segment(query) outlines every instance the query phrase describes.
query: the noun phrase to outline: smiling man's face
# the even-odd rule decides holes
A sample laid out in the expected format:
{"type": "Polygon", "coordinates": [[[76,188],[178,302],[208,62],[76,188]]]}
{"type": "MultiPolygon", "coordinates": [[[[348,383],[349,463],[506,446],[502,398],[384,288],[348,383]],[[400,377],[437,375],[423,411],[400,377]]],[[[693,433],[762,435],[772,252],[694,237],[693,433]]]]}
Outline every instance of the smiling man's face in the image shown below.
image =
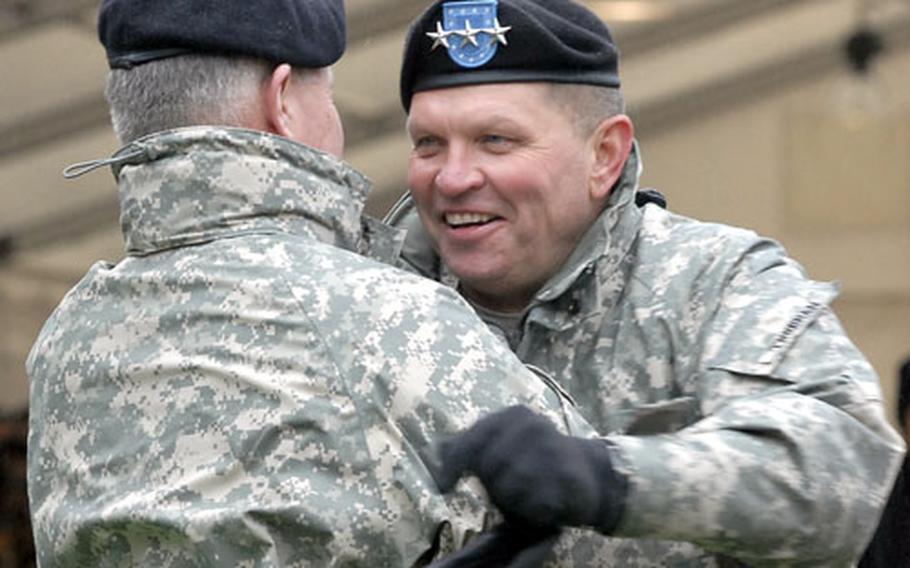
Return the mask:
{"type": "Polygon", "coordinates": [[[524,307],[539,288],[561,268],[576,244],[601,211],[606,197],[591,195],[591,170],[596,155],[591,141],[576,130],[567,112],[556,105],[546,83],[502,83],[449,88],[416,93],[409,113],[408,129],[413,145],[409,166],[409,185],[424,224],[447,266],[461,281],[465,294],[490,309],[517,311],[524,307]]]}

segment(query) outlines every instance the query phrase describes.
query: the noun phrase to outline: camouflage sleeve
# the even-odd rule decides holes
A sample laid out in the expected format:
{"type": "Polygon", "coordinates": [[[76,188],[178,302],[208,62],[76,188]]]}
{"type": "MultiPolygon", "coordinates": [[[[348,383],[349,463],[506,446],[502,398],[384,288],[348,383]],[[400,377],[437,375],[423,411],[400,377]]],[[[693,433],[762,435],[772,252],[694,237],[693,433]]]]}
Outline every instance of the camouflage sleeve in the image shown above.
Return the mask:
{"type": "MultiPolygon", "coordinates": [[[[314,298],[307,281],[293,288],[302,306],[320,304],[312,319],[332,353],[358,415],[379,491],[384,527],[381,538],[408,544],[409,549],[424,547],[420,552],[440,556],[461,547],[469,537],[489,525],[492,508],[475,480],[463,481],[453,495],[442,497],[433,478],[436,440],[465,429],[486,414],[513,404],[525,404],[546,416],[564,431],[583,436],[593,433],[568,400],[551,381],[527,369],[502,341],[495,337],[454,290],[404,272],[377,265],[359,266],[352,257],[348,266],[333,266],[326,286],[334,291],[331,297],[314,298]]],[[[408,566],[417,556],[403,555],[408,566]]]]}
{"type": "Polygon", "coordinates": [[[876,374],[857,348],[850,342],[828,305],[836,294],[834,287],[805,280],[799,267],[774,247],[758,246],[738,263],[703,338],[700,371],[689,386],[702,419],[676,433],[650,436],[612,436],[632,482],[627,512],[617,535],[689,541],[753,565],[850,565],[859,556],[877,521],[904,450],[902,442],[886,421],[876,374]]]}

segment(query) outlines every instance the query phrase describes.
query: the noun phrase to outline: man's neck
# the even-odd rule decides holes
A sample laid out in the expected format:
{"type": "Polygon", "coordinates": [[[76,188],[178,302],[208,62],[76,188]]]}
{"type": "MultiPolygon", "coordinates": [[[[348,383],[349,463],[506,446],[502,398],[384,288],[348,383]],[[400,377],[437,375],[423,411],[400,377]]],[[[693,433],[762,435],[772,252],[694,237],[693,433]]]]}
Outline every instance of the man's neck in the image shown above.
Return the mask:
{"type": "Polygon", "coordinates": [[[517,291],[511,294],[499,294],[501,293],[490,294],[484,293],[468,286],[462,282],[460,288],[460,292],[472,305],[480,307],[489,311],[496,312],[504,315],[509,314],[521,314],[530,305],[535,293],[524,293],[517,291]]]}

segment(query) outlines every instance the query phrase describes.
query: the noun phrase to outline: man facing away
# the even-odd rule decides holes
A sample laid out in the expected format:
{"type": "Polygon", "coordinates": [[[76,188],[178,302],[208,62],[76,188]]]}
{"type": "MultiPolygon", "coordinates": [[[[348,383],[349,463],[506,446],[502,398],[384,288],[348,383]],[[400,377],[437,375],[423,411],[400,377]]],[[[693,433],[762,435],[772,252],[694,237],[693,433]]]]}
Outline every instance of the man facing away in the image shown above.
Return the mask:
{"type": "MultiPolygon", "coordinates": [[[[617,51],[607,28],[595,14],[571,0],[501,0],[497,2],[436,2],[415,21],[406,41],[400,90],[413,146],[409,168],[409,200],[388,218],[413,229],[404,259],[413,267],[456,288],[524,361],[553,375],[607,442],[582,440],[557,433],[544,419],[518,408],[491,415],[444,447],[443,486],[466,474],[478,476],[510,524],[550,528],[585,525],[614,537],[591,552],[591,565],[640,566],[790,565],[845,566],[853,564],[872,533],[904,451],[903,443],[886,421],[876,374],[845,334],[829,306],[837,293],[833,285],[811,281],[778,244],[743,229],[695,221],[664,210],[655,196],[638,188],[641,163],[630,118],[623,114],[617,51]],[[424,229],[414,221],[414,203],[424,229]]],[[[499,531],[449,561],[451,565],[475,565],[513,545],[513,532],[499,531]]],[[[528,551],[547,542],[525,543],[528,551]]]]}
{"type": "MultiPolygon", "coordinates": [[[[111,164],[119,189],[126,256],[120,263],[97,263],[67,295],[41,331],[28,360],[30,383],[29,491],[39,564],[46,566],[417,566],[457,547],[487,523],[488,502],[467,486],[451,498],[442,496],[430,472],[432,439],[464,428],[485,413],[514,404],[529,404],[568,428],[578,416],[558,389],[528,371],[451,290],[376,261],[398,258],[398,232],[360,217],[369,182],[340,159],[344,135],[331,98],[331,66],[344,50],[345,28],[342,0],[186,1],[175,3],[104,0],[98,30],[112,67],[106,91],[116,132],[126,145],[109,159],[83,165],[77,172],[111,164]]],[[[589,433],[580,421],[571,432],[589,433]]]]}

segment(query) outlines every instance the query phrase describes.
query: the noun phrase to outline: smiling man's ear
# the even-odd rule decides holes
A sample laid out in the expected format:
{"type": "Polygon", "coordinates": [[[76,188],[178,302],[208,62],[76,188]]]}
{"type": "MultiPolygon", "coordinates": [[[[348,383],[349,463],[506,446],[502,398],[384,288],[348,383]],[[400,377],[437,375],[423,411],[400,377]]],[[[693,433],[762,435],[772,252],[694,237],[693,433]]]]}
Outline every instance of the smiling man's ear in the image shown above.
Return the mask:
{"type": "Polygon", "coordinates": [[[632,149],[634,134],[634,130],[631,120],[628,116],[621,114],[607,118],[600,123],[591,136],[594,154],[589,186],[591,198],[596,201],[605,200],[621,175],[628,157],[632,149]]]}

